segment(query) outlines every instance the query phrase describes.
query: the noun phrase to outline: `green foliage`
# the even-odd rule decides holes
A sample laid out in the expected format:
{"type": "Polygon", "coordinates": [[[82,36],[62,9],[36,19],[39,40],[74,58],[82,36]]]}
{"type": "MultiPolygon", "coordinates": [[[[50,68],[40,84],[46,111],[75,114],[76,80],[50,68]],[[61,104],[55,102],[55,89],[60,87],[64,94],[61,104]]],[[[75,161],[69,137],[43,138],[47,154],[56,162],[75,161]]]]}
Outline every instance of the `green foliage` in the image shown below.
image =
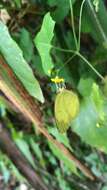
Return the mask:
{"type": "Polygon", "coordinates": [[[49,146],[52,151],[56,157],[60,160],[60,158],[63,162],[68,168],[69,170],[70,168],[71,172],[75,173],[77,176],[77,172],[74,162],[72,161],[68,158],[67,157],[66,155],[62,155],[61,149],[60,151],[57,147],[56,149],[56,146],[49,142],[49,146]]]}
{"type": "Polygon", "coordinates": [[[106,106],[104,102],[103,98],[97,85],[95,84],[93,84],[92,92],[90,96],[83,99],[81,103],[79,116],[78,117],[72,124],[73,131],[75,131],[82,139],[84,141],[92,146],[96,147],[105,152],[107,152],[107,147],[106,140],[107,136],[106,117],[106,111],[104,107],[106,106]]]}
{"type": "Polygon", "coordinates": [[[52,19],[50,15],[50,13],[47,13],[44,18],[41,30],[40,31],[37,35],[34,40],[35,44],[35,46],[36,46],[38,50],[42,61],[42,65],[45,73],[48,75],[49,75],[49,71],[53,68],[53,64],[52,59],[50,55],[51,45],[51,41],[53,37],[54,34],[53,33],[54,28],[55,24],[55,23],[52,19]]]}
{"type": "Polygon", "coordinates": [[[48,128],[48,130],[50,133],[51,134],[62,143],[69,149],[72,151],[73,151],[69,143],[69,139],[67,138],[67,134],[66,133],[62,134],[58,132],[57,128],[48,128]]]}
{"type": "Polygon", "coordinates": [[[5,183],[6,186],[9,182],[10,179],[11,181],[12,176],[16,177],[19,181],[20,179],[20,182],[25,182],[25,180],[22,176],[18,171],[14,164],[10,161],[12,160],[9,160],[7,156],[1,152],[0,153],[0,157],[1,155],[0,160],[1,158],[0,163],[0,172],[2,173],[3,179],[5,183]]]}
{"type": "MultiPolygon", "coordinates": [[[[70,7],[69,5],[69,1],[67,0],[55,0],[51,1],[53,0],[48,0],[48,3],[51,7],[56,6],[57,7],[53,13],[52,14],[53,19],[57,22],[61,22],[67,15],[69,11],[70,7]]],[[[72,0],[72,5],[75,1],[76,0],[72,0]]]]}
{"type": "Polygon", "coordinates": [[[35,169],[35,164],[33,159],[32,156],[31,151],[30,153],[29,147],[26,141],[23,139],[19,137],[15,137],[15,139],[14,140],[16,144],[24,155],[35,169]]]}
{"type": "MultiPolygon", "coordinates": [[[[57,148],[52,143],[48,142],[49,144],[49,146],[53,153],[57,158],[62,160],[63,162],[67,167],[68,168],[74,173],[78,175],[77,168],[76,170],[75,164],[74,162],[68,159],[66,155],[62,155],[61,151],[57,148]]],[[[55,137],[68,148],[72,151],[73,151],[71,145],[70,147],[69,141],[66,134],[67,133],[63,134],[59,133],[57,129],[52,128],[51,130],[49,127],[49,132],[55,137]]]]}
{"type": "Polygon", "coordinates": [[[13,0],[17,8],[21,8],[21,0],[13,0]]]}
{"type": "MultiPolygon", "coordinates": [[[[85,184],[82,179],[78,180],[78,176],[84,178],[80,171],[78,171],[73,161],[69,160],[67,156],[60,151],[54,144],[46,141],[39,133],[35,134],[31,128],[25,130],[22,119],[19,126],[12,120],[10,115],[17,120],[15,115],[1,97],[0,100],[0,113],[2,118],[7,117],[11,123],[7,125],[11,133],[14,141],[28,160],[29,162],[42,177],[46,184],[52,185],[53,189],[64,190],[77,190],[92,189],[98,189],[100,184],[101,190],[106,190],[107,172],[106,162],[107,146],[106,140],[107,138],[107,105],[106,101],[107,93],[107,73],[106,69],[107,51],[107,10],[104,1],[96,0],[79,1],[77,0],[32,0],[28,2],[24,2],[19,0],[15,0],[12,2],[8,2],[9,9],[7,9],[9,14],[13,16],[7,24],[6,26],[0,21],[0,52],[3,56],[18,78],[29,92],[29,94],[35,97],[42,102],[44,101],[41,89],[38,82],[34,77],[33,73],[38,77],[43,89],[46,99],[46,103],[40,107],[44,117],[44,125],[50,134],[76,155],[78,159],[90,166],[91,171],[98,177],[104,178],[103,182],[99,181],[98,186],[93,182],[87,181],[85,184]],[[80,111],[76,119],[73,119],[71,126],[65,134],[60,134],[56,128],[53,110],[53,106],[55,101],[56,91],[56,86],[50,82],[50,77],[55,77],[55,75],[65,79],[65,85],[67,89],[74,91],[78,94],[80,105],[80,111]],[[8,31],[7,26],[9,29],[16,42],[12,39],[8,31]],[[81,45],[79,49],[79,42],[81,38],[81,45]],[[70,11],[70,1],[72,6],[70,11]],[[52,74],[50,71],[53,71],[54,76],[52,74]],[[35,47],[33,45],[33,39],[34,41],[35,47]],[[77,40],[77,46],[76,43],[75,37],[77,40]]],[[[64,126],[64,122],[67,117],[71,121],[71,117],[72,111],[76,108],[74,98],[71,102],[68,96],[61,101],[61,110],[58,99],[56,115],[60,114],[62,120],[60,124],[60,128],[64,126]],[[66,107],[65,112],[64,107],[66,107]]],[[[20,175],[9,160],[4,158],[1,153],[0,164],[0,171],[4,177],[4,180],[7,184],[12,173],[16,173],[18,180],[20,175]],[[11,171],[8,166],[11,166],[11,171]]],[[[7,85],[13,90],[12,81],[9,82],[7,73],[0,63],[0,70],[2,73],[3,78],[7,85]]],[[[5,3],[3,2],[0,7],[4,7],[5,3]]],[[[15,94],[18,98],[18,93],[14,91],[15,94]]]]}
{"type": "Polygon", "coordinates": [[[11,37],[6,26],[1,22],[0,23],[0,51],[5,59],[9,65],[13,70],[16,75],[23,84],[30,94],[42,102],[44,102],[44,100],[40,86],[38,82],[34,76],[31,69],[26,62],[23,57],[22,51],[21,50],[16,43],[11,37]]]}
{"type": "Polygon", "coordinates": [[[60,186],[61,190],[74,190],[74,188],[71,189],[71,187],[66,181],[64,178],[65,177],[61,175],[61,173],[59,169],[57,169],[55,173],[55,174],[57,178],[59,183],[59,188],[60,186]]]}
{"type": "Polygon", "coordinates": [[[45,161],[42,154],[39,144],[38,144],[34,141],[35,140],[31,138],[30,141],[30,145],[35,155],[35,157],[37,157],[40,163],[44,168],[45,165],[45,161]]]}
{"type": "Polygon", "coordinates": [[[107,168],[107,166],[102,162],[103,161],[99,159],[99,154],[98,156],[97,152],[93,152],[95,153],[92,153],[85,157],[85,159],[87,162],[88,163],[89,163],[93,172],[96,176],[101,177],[102,176],[102,172],[104,176],[106,176],[107,168]]]}
{"type": "Polygon", "coordinates": [[[94,83],[93,83],[91,96],[95,105],[97,110],[100,111],[102,109],[104,102],[104,101],[99,88],[98,85],[97,85],[94,83]]]}
{"type": "Polygon", "coordinates": [[[83,97],[88,96],[91,94],[92,86],[93,82],[94,82],[92,78],[81,78],[78,84],[78,88],[77,86],[79,92],[83,97]]]}
{"type": "Polygon", "coordinates": [[[8,183],[9,177],[10,179],[10,174],[8,169],[7,169],[5,164],[2,159],[0,162],[0,170],[2,173],[4,178],[4,182],[7,183],[8,183]]]}
{"type": "Polygon", "coordinates": [[[23,52],[23,55],[27,62],[30,62],[32,58],[33,54],[33,46],[32,39],[29,32],[24,28],[23,29],[22,28],[20,32],[19,45],[23,52]]]}
{"type": "MultiPolygon", "coordinates": [[[[92,36],[99,44],[104,46],[105,47],[106,47],[107,39],[107,19],[106,21],[107,14],[104,4],[104,2],[103,1],[99,1],[99,8],[98,12],[96,12],[93,6],[93,5],[92,1],[88,1],[90,0],[86,1],[86,5],[85,10],[84,19],[85,23],[83,21],[83,27],[82,27],[84,31],[84,26],[85,25],[87,26],[85,28],[87,28],[88,29],[87,32],[90,32],[92,36]]],[[[87,30],[85,29],[84,33],[87,30]]]]}

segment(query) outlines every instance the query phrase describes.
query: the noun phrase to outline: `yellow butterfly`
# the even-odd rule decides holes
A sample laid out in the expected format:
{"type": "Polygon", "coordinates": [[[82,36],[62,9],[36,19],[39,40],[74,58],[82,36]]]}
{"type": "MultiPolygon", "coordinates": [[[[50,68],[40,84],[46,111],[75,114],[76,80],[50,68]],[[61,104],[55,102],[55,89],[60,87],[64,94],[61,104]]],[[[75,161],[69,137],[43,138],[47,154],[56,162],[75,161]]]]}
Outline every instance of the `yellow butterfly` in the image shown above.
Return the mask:
{"type": "Polygon", "coordinates": [[[65,89],[61,89],[63,90],[59,92],[56,97],[55,103],[55,107],[54,109],[55,113],[55,117],[57,125],[59,132],[64,133],[66,132],[69,127],[70,124],[73,119],[76,118],[79,112],[79,100],[77,95],[72,91],[65,89]]]}

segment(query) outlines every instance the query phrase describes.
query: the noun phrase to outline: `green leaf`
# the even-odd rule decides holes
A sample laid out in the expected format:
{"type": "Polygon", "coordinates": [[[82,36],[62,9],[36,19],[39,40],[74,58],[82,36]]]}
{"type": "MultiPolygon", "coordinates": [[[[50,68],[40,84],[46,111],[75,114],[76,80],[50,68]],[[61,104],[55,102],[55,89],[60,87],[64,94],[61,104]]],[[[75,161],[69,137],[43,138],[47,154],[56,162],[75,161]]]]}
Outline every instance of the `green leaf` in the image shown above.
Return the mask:
{"type": "MultiPolygon", "coordinates": [[[[92,61],[93,65],[100,65],[100,63],[102,67],[102,64],[106,62],[107,58],[107,50],[103,48],[105,47],[101,46],[101,44],[98,46],[97,46],[92,56],[92,61]]],[[[105,67],[104,67],[99,70],[101,70],[100,73],[103,69],[103,73],[105,71],[105,67]]]]}
{"type": "Polygon", "coordinates": [[[26,141],[20,138],[14,138],[14,140],[16,144],[19,148],[20,150],[31,164],[35,169],[35,163],[33,159],[33,158],[28,145],[26,141]]]}
{"type": "Polygon", "coordinates": [[[21,8],[21,0],[13,0],[16,5],[17,8],[21,8]]]}
{"type": "Polygon", "coordinates": [[[18,170],[16,166],[10,161],[11,172],[13,176],[14,176],[18,179],[16,180],[19,180],[21,184],[22,181],[22,183],[27,180],[25,180],[25,179],[18,170]]]}
{"type": "Polygon", "coordinates": [[[97,177],[101,177],[102,176],[102,172],[104,172],[103,169],[104,167],[105,169],[105,164],[101,162],[100,158],[99,160],[99,155],[96,153],[93,153],[89,154],[89,155],[85,157],[86,162],[89,164],[90,164],[91,168],[91,169],[93,172],[97,177]]]}
{"type": "Polygon", "coordinates": [[[85,15],[85,21],[86,19],[88,23],[90,28],[90,31],[95,40],[101,45],[101,44],[105,47],[107,47],[107,13],[104,3],[104,1],[99,1],[98,8],[99,6],[99,8],[98,12],[96,12],[93,5],[93,1],[91,0],[87,0],[86,3],[86,8],[85,12],[86,10],[84,17],[85,15]]]}
{"type": "Polygon", "coordinates": [[[44,102],[44,100],[42,92],[40,86],[38,82],[34,76],[32,71],[31,69],[25,60],[24,61],[23,55],[21,50],[14,40],[11,37],[6,26],[1,21],[0,24],[0,51],[1,53],[5,59],[7,63],[12,69],[16,75],[23,84],[26,89],[29,93],[31,95],[36,98],[42,102],[44,102]]]}
{"type": "Polygon", "coordinates": [[[31,37],[29,32],[24,28],[20,31],[20,32],[19,46],[20,46],[23,52],[23,55],[27,62],[30,62],[32,58],[33,54],[33,45],[31,37]]]}
{"type": "Polygon", "coordinates": [[[49,145],[49,146],[53,153],[58,159],[63,161],[66,166],[74,173],[78,175],[77,169],[76,168],[74,162],[67,158],[67,156],[63,154],[62,153],[59,148],[58,148],[53,144],[49,142],[48,141],[49,145]]]}
{"type": "Polygon", "coordinates": [[[57,182],[58,180],[59,186],[61,188],[57,188],[63,190],[74,190],[74,188],[72,189],[71,184],[70,185],[66,179],[65,181],[65,178],[66,175],[64,171],[64,167],[63,166],[63,171],[65,175],[65,176],[61,174],[63,173],[62,172],[60,168],[57,168],[55,171],[55,175],[57,178],[57,182]]]}
{"type": "Polygon", "coordinates": [[[69,143],[69,141],[67,137],[67,134],[66,133],[62,134],[58,132],[57,128],[51,128],[49,127],[48,129],[49,133],[53,135],[56,139],[62,143],[68,148],[72,151],[73,151],[69,143]]]}
{"type": "MultiPolygon", "coordinates": [[[[70,7],[69,0],[55,0],[51,1],[53,0],[48,0],[48,4],[51,6],[55,6],[56,8],[54,12],[52,12],[52,16],[53,18],[56,22],[60,22],[66,17],[69,12],[70,7]]],[[[75,0],[70,0],[72,1],[72,5],[75,1],[75,0]]]]}
{"type": "Polygon", "coordinates": [[[100,96],[102,96],[98,86],[96,83],[93,83],[91,96],[94,102],[97,109],[100,110],[102,108],[104,101],[102,97],[100,96]]]}
{"type": "Polygon", "coordinates": [[[44,70],[43,69],[41,60],[39,55],[33,55],[32,60],[32,67],[34,71],[37,71],[35,72],[39,74],[38,75],[42,77],[43,76],[45,76],[44,70]]]}
{"type": "Polygon", "coordinates": [[[106,152],[107,154],[107,145],[106,141],[107,137],[107,128],[106,123],[107,109],[107,105],[105,105],[103,101],[103,97],[100,95],[100,91],[97,85],[94,84],[92,94],[90,97],[86,97],[82,102],[80,108],[80,112],[78,117],[72,123],[72,127],[73,131],[77,133],[82,139],[82,140],[90,145],[99,149],[106,152]],[[96,95],[95,93],[96,90],[96,95]],[[94,93],[94,97],[93,95],[94,93]]]}
{"type": "Polygon", "coordinates": [[[35,142],[34,139],[31,138],[30,141],[30,145],[35,155],[38,159],[40,163],[44,168],[45,165],[45,161],[42,154],[42,151],[38,143],[35,142]]]}
{"type": "Polygon", "coordinates": [[[88,96],[89,96],[90,92],[91,94],[92,86],[93,82],[94,82],[92,78],[81,78],[79,82],[78,87],[77,87],[79,92],[83,97],[88,96]]]}
{"type": "Polygon", "coordinates": [[[54,29],[55,23],[52,19],[50,15],[50,13],[47,13],[44,18],[43,21],[43,23],[40,31],[37,35],[34,40],[35,44],[35,45],[37,48],[40,55],[42,61],[42,65],[45,73],[48,75],[49,75],[49,69],[50,71],[53,67],[53,63],[50,55],[51,45],[51,41],[54,35],[53,31],[54,29]]]}
{"type": "MultiPolygon", "coordinates": [[[[75,163],[69,159],[68,159],[66,155],[63,155],[61,151],[60,152],[59,148],[55,148],[57,147],[52,144],[53,143],[48,142],[49,146],[53,153],[58,159],[63,161],[65,164],[73,173],[78,174],[77,171],[76,166],[75,168],[75,163]]],[[[72,151],[73,151],[71,145],[70,147],[69,141],[67,137],[67,134],[60,134],[56,128],[50,128],[49,126],[48,130],[59,142],[63,143],[66,147],[72,151]]]]}

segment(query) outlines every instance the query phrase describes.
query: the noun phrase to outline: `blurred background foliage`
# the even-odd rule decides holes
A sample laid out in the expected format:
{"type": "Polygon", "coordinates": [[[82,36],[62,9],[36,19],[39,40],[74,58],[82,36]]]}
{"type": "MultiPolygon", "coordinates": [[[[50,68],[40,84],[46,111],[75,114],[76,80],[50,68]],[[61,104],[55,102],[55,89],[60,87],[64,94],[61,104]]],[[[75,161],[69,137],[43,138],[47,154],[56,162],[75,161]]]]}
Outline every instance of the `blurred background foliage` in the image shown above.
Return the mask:
{"type": "MultiPolygon", "coordinates": [[[[0,53],[7,59],[8,65],[12,59],[15,64],[13,70],[19,78],[31,95],[34,94],[35,88],[39,92],[35,96],[39,101],[43,101],[45,98],[45,103],[40,105],[44,117],[45,125],[50,134],[65,145],[68,148],[74,152],[78,159],[85,163],[98,178],[97,182],[89,181],[76,167],[74,163],[68,160],[66,156],[61,153],[54,145],[48,142],[43,136],[33,129],[32,124],[21,115],[18,111],[16,112],[9,106],[2,93],[0,97],[0,116],[4,119],[11,134],[13,140],[35,170],[42,178],[46,184],[50,184],[54,189],[63,190],[107,190],[107,141],[107,105],[106,101],[107,91],[107,14],[107,0],[86,0],[83,7],[81,30],[81,43],[78,57],[78,53],[72,60],[72,53],[69,53],[70,50],[77,52],[76,46],[72,30],[73,24],[71,21],[70,6],[69,0],[15,0],[11,1],[7,0],[0,0],[0,20],[8,26],[5,29],[7,33],[4,33],[3,26],[0,29],[0,53]],[[80,101],[80,112],[77,118],[72,122],[70,127],[66,134],[61,134],[56,130],[54,115],[53,111],[56,92],[56,86],[51,82],[48,70],[53,68],[53,73],[59,69],[59,75],[65,79],[67,88],[74,90],[78,94],[80,101]],[[20,61],[24,64],[27,62],[35,77],[35,79],[29,74],[28,67],[24,65],[18,65],[20,61]],[[20,60],[15,60],[16,55],[20,55],[20,49],[22,50],[24,58],[20,57],[20,60]],[[29,85],[23,78],[27,80],[31,80],[35,87],[29,85]],[[100,76],[96,74],[90,66],[90,65],[100,73],[100,76]],[[10,39],[12,49],[6,48],[10,39]],[[42,47],[40,45],[41,42],[50,45],[42,47]],[[20,76],[21,69],[24,74],[22,79],[20,76]],[[65,49],[69,51],[61,51],[61,49],[65,49]],[[45,53],[45,58],[41,56],[45,53]],[[18,48],[15,46],[17,42],[18,48]]],[[[1,189],[21,189],[21,184],[27,184],[27,189],[31,188],[28,182],[21,175],[8,157],[0,151],[0,185],[1,189]]],[[[82,0],[71,0],[74,16],[75,30],[77,38],[78,38],[80,24],[79,19],[82,0]]]]}

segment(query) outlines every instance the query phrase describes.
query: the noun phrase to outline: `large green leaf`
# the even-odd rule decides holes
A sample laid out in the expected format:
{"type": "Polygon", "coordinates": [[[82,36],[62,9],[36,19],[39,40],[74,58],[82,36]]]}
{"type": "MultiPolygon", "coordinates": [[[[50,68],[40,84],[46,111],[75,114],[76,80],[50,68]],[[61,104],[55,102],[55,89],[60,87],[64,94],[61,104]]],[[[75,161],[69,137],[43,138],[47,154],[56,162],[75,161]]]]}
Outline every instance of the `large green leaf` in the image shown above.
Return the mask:
{"type": "Polygon", "coordinates": [[[30,95],[31,95],[36,98],[42,102],[44,102],[44,100],[40,86],[38,82],[34,76],[32,71],[31,69],[25,60],[24,61],[23,55],[21,50],[14,40],[11,37],[8,31],[8,29],[1,21],[0,23],[0,53],[2,54],[5,59],[7,63],[12,69],[16,75],[23,84],[25,88],[26,88],[30,95]]]}
{"type": "MultiPolygon", "coordinates": [[[[48,3],[51,7],[56,6],[56,7],[55,11],[52,12],[52,16],[55,21],[60,22],[66,17],[69,12],[70,7],[69,0],[55,0],[51,1],[53,0],[48,0],[48,3]]],[[[72,4],[76,1],[75,0],[71,0],[72,4]]]]}
{"type": "Polygon", "coordinates": [[[45,73],[48,75],[49,75],[49,69],[50,71],[53,67],[53,63],[50,55],[51,45],[51,41],[53,37],[54,33],[53,32],[55,24],[55,23],[52,19],[50,15],[50,13],[47,13],[44,18],[43,21],[43,23],[40,31],[35,38],[34,41],[40,55],[42,61],[42,65],[45,73]]]}
{"type": "Polygon", "coordinates": [[[94,84],[93,86],[93,90],[92,91],[91,96],[84,98],[84,99],[81,104],[81,107],[79,115],[75,121],[73,121],[72,126],[73,131],[75,131],[82,139],[84,141],[92,146],[100,149],[101,150],[106,152],[107,154],[107,145],[106,141],[107,137],[107,128],[106,119],[107,111],[106,113],[107,107],[104,102],[103,99],[103,98],[97,85],[94,84]]]}
{"type": "Polygon", "coordinates": [[[100,45],[102,44],[107,47],[107,13],[104,3],[104,1],[99,1],[99,7],[97,13],[95,8],[95,6],[94,8],[93,1],[91,0],[86,0],[86,4],[85,4],[86,6],[84,10],[85,11],[83,15],[83,19],[82,30],[84,32],[90,32],[95,39],[100,45]],[[84,29],[85,27],[85,31],[84,29]]]}

